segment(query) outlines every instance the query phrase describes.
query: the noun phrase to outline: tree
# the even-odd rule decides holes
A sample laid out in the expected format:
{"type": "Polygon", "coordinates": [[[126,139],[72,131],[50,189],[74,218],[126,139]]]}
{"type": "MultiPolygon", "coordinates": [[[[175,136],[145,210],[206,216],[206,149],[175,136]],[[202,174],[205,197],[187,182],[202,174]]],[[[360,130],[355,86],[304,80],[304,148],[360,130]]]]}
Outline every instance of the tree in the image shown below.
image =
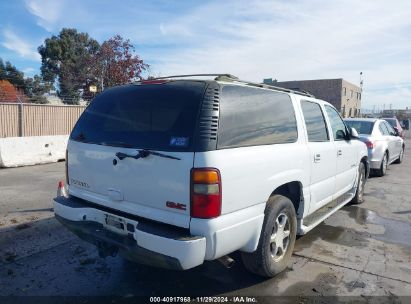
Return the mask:
{"type": "Polygon", "coordinates": [[[99,43],[95,40],[89,37],[88,33],[78,33],[76,29],[63,28],[58,36],[54,36],[47,38],[43,44],[38,49],[42,59],[41,72],[44,81],[52,87],[58,79],[59,87],[59,94],[65,103],[72,103],[76,104],[80,98],[81,92],[88,86],[90,75],[90,68],[88,64],[99,49],[99,43]]]}
{"type": "Polygon", "coordinates": [[[30,98],[31,102],[40,104],[44,104],[48,103],[48,102],[47,98],[43,95],[46,93],[51,89],[50,85],[44,82],[40,76],[36,75],[32,78],[25,78],[26,95],[30,98]]]}
{"type": "Polygon", "coordinates": [[[6,80],[8,81],[14,86],[21,90],[25,91],[26,88],[25,85],[24,73],[20,71],[13,65],[8,61],[4,63],[2,59],[0,57],[0,80],[6,80]]]}
{"type": "Polygon", "coordinates": [[[27,99],[22,91],[13,86],[13,85],[10,81],[3,79],[4,80],[0,80],[0,102],[9,102],[13,103],[20,102],[28,102],[27,99]]]}
{"type": "Polygon", "coordinates": [[[90,66],[93,67],[91,73],[100,91],[104,90],[104,88],[128,83],[133,80],[138,79],[142,79],[142,72],[149,67],[139,56],[135,54],[135,48],[129,39],[125,39],[119,35],[116,35],[103,43],[97,53],[92,57],[90,66]]]}
{"type": "MultiPolygon", "coordinates": [[[[40,76],[36,75],[32,78],[25,78],[24,73],[20,71],[13,65],[8,61],[4,64],[3,60],[0,57],[0,80],[7,80],[9,84],[3,84],[3,89],[7,88],[8,94],[12,94],[12,99],[18,96],[23,99],[23,94],[30,98],[30,101],[36,103],[48,103],[47,99],[43,95],[52,88],[46,83],[43,80],[40,76]],[[14,90],[10,88],[11,84],[19,93],[9,93],[14,90]]],[[[28,100],[25,96],[23,101],[27,102],[28,100]]],[[[4,99],[5,94],[3,94],[4,99]]]]}

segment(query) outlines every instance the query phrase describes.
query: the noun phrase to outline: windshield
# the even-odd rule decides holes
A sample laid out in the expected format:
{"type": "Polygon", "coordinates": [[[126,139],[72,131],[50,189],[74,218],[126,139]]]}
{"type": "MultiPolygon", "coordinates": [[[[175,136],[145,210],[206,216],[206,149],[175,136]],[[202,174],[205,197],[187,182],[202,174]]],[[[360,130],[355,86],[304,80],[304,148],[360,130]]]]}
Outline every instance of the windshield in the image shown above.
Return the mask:
{"type": "Polygon", "coordinates": [[[204,95],[205,82],[184,82],[180,81],[163,84],[129,85],[108,90],[95,98],[79,119],[71,134],[70,140],[105,145],[171,151],[190,151],[193,146],[193,136],[200,103],[204,95]]]}
{"type": "Polygon", "coordinates": [[[373,121],[362,121],[354,120],[356,121],[350,120],[346,120],[345,122],[350,128],[354,128],[358,133],[359,134],[371,134],[373,129],[374,123],[373,121]]]}

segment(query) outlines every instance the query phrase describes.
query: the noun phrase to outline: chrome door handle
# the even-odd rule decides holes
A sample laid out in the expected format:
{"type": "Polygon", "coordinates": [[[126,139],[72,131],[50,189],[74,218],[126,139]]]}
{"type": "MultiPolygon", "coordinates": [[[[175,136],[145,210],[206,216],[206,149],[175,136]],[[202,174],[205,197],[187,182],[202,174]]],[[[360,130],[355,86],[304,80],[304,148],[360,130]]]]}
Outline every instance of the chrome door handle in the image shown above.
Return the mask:
{"type": "Polygon", "coordinates": [[[320,162],[321,159],[321,155],[319,154],[315,154],[314,157],[314,162],[316,163],[320,162]]]}
{"type": "Polygon", "coordinates": [[[341,156],[342,154],[342,150],[338,150],[337,152],[337,156],[341,156]]]}

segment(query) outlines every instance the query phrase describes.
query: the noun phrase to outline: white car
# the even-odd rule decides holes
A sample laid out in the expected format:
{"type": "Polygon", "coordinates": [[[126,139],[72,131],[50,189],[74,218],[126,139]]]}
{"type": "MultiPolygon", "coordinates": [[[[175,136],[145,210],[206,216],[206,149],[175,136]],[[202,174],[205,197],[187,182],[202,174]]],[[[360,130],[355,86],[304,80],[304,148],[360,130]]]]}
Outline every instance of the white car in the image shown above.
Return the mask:
{"type": "Polygon", "coordinates": [[[386,174],[387,168],[391,163],[402,163],[405,147],[404,141],[400,136],[399,132],[395,130],[386,120],[373,118],[350,118],[345,120],[346,124],[350,127],[355,129],[359,135],[360,140],[364,142],[368,149],[368,156],[371,170],[375,171],[376,175],[383,176],[386,174]]]}
{"type": "Polygon", "coordinates": [[[155,266],[177,269],[189,269],[200,265],[206,260],[218,260],[231,267],[233,260],[227,255],[240,250],[246,269],[263,276],[272,277],[286,268],[290,259],[297,234],[304,234],[349,202],[361,203],[369,168],[366,145],[357,139],[355,130],[348,129],[334,107],[307,94],[285,89],[242,81],[233,76],[224,74],[210,80],[194,75],[160,78],[108,89],[95,98],[82,115],[71,133],[67,149],[67,195],[63,193],[55,198],[54,210],[57,219],[80,237],[97,245],[101,256],[120,254],[128,259],[155,266]]]}

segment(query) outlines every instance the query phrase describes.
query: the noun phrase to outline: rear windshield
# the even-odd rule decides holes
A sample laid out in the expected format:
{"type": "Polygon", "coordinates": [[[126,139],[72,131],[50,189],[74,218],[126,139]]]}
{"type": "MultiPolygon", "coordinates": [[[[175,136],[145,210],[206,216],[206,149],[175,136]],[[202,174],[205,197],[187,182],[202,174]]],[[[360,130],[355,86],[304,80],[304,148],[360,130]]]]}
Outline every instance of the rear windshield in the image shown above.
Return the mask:
{"type": "Polygon", "coordinates": [[[73,130],[70,139],[77,141],[112,146],[117,146],[168,151],[189,151],[193,149],[193,137],[200,104],[203,97],[205,86],[205,82],[186,82],[181,81],[162,84],[128,85],[108,90],[96,97],[81,116],[73,130]]]}
{"type": "Polygon", "coordinates": [[[369,121],[354,121],[346,120],[345,122],[350,128],[354,128],[358,133],[359,134],[371,134],[373,129],[374,123],[375,122],[369,121]]]}
{"type": "Polygon", "coordinates": [[[397,126],[396,123],[396,119],[385,118],[381,118],[387,121],[391,126],[395,127],[397,126]]]}

